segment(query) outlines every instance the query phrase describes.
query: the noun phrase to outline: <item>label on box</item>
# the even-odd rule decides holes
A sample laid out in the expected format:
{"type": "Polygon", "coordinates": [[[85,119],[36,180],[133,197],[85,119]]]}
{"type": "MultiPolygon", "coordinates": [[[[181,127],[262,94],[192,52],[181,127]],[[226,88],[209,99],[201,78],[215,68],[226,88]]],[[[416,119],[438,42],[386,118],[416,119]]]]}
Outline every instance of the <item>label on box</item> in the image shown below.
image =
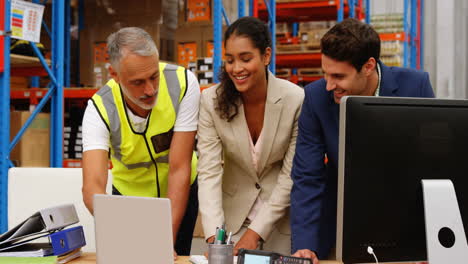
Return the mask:
{"type": "Polygon", "coordinates": [[[209,70],[209,66],[207,65],[201,65],[200,67],[200,71],[208,71],[209,70]]]}
{"type": "Polygon", "coordinates": [[[71,132],[71,127],[66,126],[65,128],[64,126],[64,132],[71,132]]]}
{"type": "Polygon", "coordinates": [[[75,158],[80,159],[82,158],[82,153],[76,153],[75,156],[75,158]]]}
{"type": "Polygon", "coordinates": [[[77,133],[77,138],[81,138],[80,139],[82,138],[82,133],[80,132],[77,133]]]}
{"type": "Polygon", "coordinates": [[[208,71],[210,72],[205,72],[205,77],[208,78],[213,78],[213,74],[214,75],[212,71],[208,71]]]}
{"type": "Polygon", "coordinates": [[[80,152],[82,151],[82,146],[75,146],[74,149],[75,151],[80,152]]]}
{"type": "Polygon", "coordinates": [[[213,58],[211,57],[206,57],[204,60],[205,64],[213,64],[213,58]]]}
{"type": "Polygon", "coordinates": [[[199,81],[201,85],[204,85],[209,84],[208,79],[200,79],[199,81]]]}
{"type": "Polygon", "coordinates": [[[76,145],[82,145],[82,139],[76,139],[76,143],[75,141],[76,145]]]}
{"type": "Polygon", "coordinates": [[[65,139],[69,139],[70,137],[70,133],[64,133],[64,137],[65,139]]]}
{"type": "Polygon", "coordinates": [[[68,152],[69,148],[68,150],[68,146],[64,146],[64,151],[67,152],[68,152]]]}
{"type": "Polygon", "coordinates": [[[69,145],[69,140],[64,140],[64,145],[69,145]]]}

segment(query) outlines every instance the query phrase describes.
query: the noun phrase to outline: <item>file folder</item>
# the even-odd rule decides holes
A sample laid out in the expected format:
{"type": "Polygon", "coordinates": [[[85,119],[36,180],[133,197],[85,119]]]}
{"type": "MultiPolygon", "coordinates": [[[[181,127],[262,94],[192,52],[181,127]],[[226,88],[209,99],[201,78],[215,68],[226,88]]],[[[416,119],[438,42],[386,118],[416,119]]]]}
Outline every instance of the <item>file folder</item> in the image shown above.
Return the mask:
{"type": "Polygon", "coordinates": [[[76,223],[79,221],[74,204],[66,204],[49,208],[43,209],[37,212],[24,221],[0,236],[0,248],[8,247],[17,242],[24,239],[33,240],[39,237],[46,236],[48,233],[76,223]]]}
{"type": "Polygon", "coordinates": [[[74,250],[82,247],[86,245],[83,228],[82,226],[74,227],[56,232],[49,235],[53,250],[53,255],[62,255],[74,250]]]}

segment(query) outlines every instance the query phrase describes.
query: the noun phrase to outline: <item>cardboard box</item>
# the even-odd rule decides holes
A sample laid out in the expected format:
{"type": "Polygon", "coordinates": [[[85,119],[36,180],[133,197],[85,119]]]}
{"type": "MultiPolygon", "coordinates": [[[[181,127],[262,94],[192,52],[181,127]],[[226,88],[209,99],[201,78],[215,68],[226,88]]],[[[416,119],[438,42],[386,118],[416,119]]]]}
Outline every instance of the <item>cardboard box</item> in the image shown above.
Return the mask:
{"type": "Polygon", "coordinates": [[[197,57],[197,43],[195,42],[191,42],[183,43],[183,42],[177,44],[177,62],[178,64],[187,68],[189,65],[189,63],[195,61],[197,57]]]}
{"type": "Polygon", "coordinates": [[[100,88],[105,85],[110,78],[111,78],[108,71],[109,63],[96,63],[94,66],[93,70],[94,76],[93,74],[94,80],[94,87],[99,88],[100,88]]]}
{"type": "Polygon", "coordinates": [[[208,71],[213,70],[213,58],[211,57],[206,57],[202,58],[198,58],[197,61],[197,71],[208,71]]]}
{"type": "MultiPolygon", "coordinates": [[[[50,115],[46,113],[39,113],[29,127],[25,132],[20,140],[11,153],[10,158],[16,166],[27,167],[50,167],[50,115]]],[[[14,138],[18,132],[27,120],[31,113],[22,111],[12,111],[10,114],[10,140],[14,138]]]]}
{"type": "Polygon", "coordinates": [[[188,22],[209,21],[211,20],[211,1],[209,0],[187,0],[186,3],[187,3],[186,14],[186,21],[188,22]]]}
{"type": "Polygon", "coordinates": [[[25,89],[29,87],[29,81],[27,77],[15,76],[10,76],[10,90],[16,90],[25,89]]]}
{"type": "Polygon", "coordinates": [[[197,71],[197,78],[199,82],[200,85],[209,85],[213,83],[213,71],[197,71]]]}
{"type": "Polygon", "coordinates": [[[97,42],[93,44],[94,56],[94,63],[105,63],[109,62],[109,58],[107,50],[107,46],[106,42],[97,42]]]}
{"type": "Polygon", "coordinates": [[[84,24],[83,28],[80,32],[80,83],[86,86],[93,86],[95,82],[94,69],[94,44],[100,42],[105,42],[110,34],[121,28],[132,26],[142,28],[150,34],[158,47],[160,47],[160,29],[162,8],[161,7],[162,1],[144,0],[140,0],[129,7],[128,1],[124,0],[100,1],[88,0],[84,0],[85,7],[84,18],[84,24]]]}
{"type": "MultiPolygon", "coordinates": [[[[180,43],[187,43],[192,42],[196,43],[197,57],[209,57],[210,50],[214,49],[207,43],[214,41],[213,40],[213,25],[209,24],[210,25],[200,24],[194,25],[187,24],[187,25],[179,27],[177,29],[174,36],[175,40],[175,49],[178,49],[177,45],[180,43]]],[[[174,61],[177,61],[177,56],[175,56],[174,61]]],[[[223,32],[225,31],[226,27],[223,27],[223,32]]]]}
{"type": "MultiPolygon", "coordinates": [[[[206,57],[213,57],[214,51],[214,42],[211,40],[207,41],[206,42],[206,57]]],[[[224,43],[223,41],[221,45],[222,53],[222,58],[224,61],[225,57],[225,52],[224,43]]]]}

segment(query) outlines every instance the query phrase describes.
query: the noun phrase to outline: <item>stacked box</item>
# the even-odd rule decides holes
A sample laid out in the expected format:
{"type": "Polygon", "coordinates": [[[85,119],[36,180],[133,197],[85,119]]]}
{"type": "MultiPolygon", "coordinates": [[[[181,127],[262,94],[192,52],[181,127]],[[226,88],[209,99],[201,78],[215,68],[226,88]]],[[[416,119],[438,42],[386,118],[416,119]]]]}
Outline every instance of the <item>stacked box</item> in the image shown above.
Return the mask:
{"type": "Polygon", "coordinates": [[[72,108],[68,114],[70,116],[66,120],[66,125],[64,128],[64,159],[81,159],[82,157],[83,144],[82,141],[82,125],[81,127],[84,111],[84,109],[76,108],[72,108]]]}
{"type": "MultiPolygon", "coordinates": [[[[46,113],[39,113],[32,122],[10,154],[10,159],[16,166],[27,167],[49,167],[50,163],[50,114],[46,113]]],[[[30,112],[24,111],[12,111],[10,114],[10,141],[15,136],[26,122],[31,114],[30,112]]]]}
{"type": "Polygon", "coordinates": [[[404,31],[404,27],[403,14],[401,13],[388,13],[384,14],[379,14],[371,16],[371,24],[375,30],[379,33],[393,33],[402,32],[404,31]]]}
{"type": "Polygon", "coordinates": [[[208,21],[212,20],[211,19],[211,1],[209,0],[187,0],[186,18],[187,22],[208,21]]]}
{"type": "Polygon", "coordinates": [[[105,63],[109,62],[109,58],[107,50],[107,46],[106,42],[97,42],[93,44],[94,57],[94,63],[105,63]]]}
{"type": "Polygon", "coordinates": [[[202,58],[198,58],[197,61],[197,71],[208,71],[213,70],[213,58],[211,57],[206,57],[202,58]]]}
{"type": "Polygon", "coordinates": [[[196,62],[196,75],[198,80],[200,84],[201,85],[205,86],[213,83],[213,75],[214,77],[213,68],[213,58],[211,57],[206,57],[202,58],[198,58],[196,62]]]}
{"type": "Polygon", "coordinates": [[[195,75],[197,72],[197,67],[196,62],[192,61],[193,62],[189,62],[188,65],[188,70],[192,71],[195,75]]]}
{"type": "Polygon", "coordinates": [[[197,44],[196,42],[192,42],[182,43],[182,42],[177,44],[177,63],[182,66],[187,67],[188,67],[189,63],[189,62],[194,61],[197,57],[197,44]]]}
{"type": "Polygon", "coordinates": [[[18,90],[25,89],[29,87],[29,81],[27,77],[19,76],[10,76],[10,90],[18,90]]]}
{"type": "Polygon", "coordinates": [[[105,85],[110,78],[110,76],[108,72],[108,68],[110,64],[109,61],[109,57],[107,51],[107,46],[105,42],[96,42],[93,47],[94,53],[93,58],[94,56],[94,66],[93,70],[94,76],[93,74],[94,80],[94,87],[99,88],[105,85]]]}
{"type": "Polygon", "coordinates": [[[64,150],[63,157],[65,159],[70,159],[70,153],[69,155],[70,147],[71,129],[71,127],[69,126],[65,126],[64,128],[64,132],[63,136],[64,140],[63,145],[63,152],[64,150]]]}
{"type": "MultiPolygon", "coordinates": [[[[403,13],[388,13],[384,14],[373,15],[371,18],[371,23],[374,29],[380,34],[390,34],[396,33],[396,37],[400,32],[404,32],[403,17],[403,13]]],[[[404,44],[403,40],[397,40],[398,38],[397,36],[395,40],[386,41],[386,38],[381,38],[383,39],[381,43],[381,55],[380,60],[388,66],[394,66],[403,67],[403,48],[404,44]]]]}
{"type": "Polygon", "coordinates": [[[301,43],[305,43],[309,45],[318,46],[316,47],[320,46],[320,41],[323,36],[336,22],[334,21],[312,21],[310,22],[303,22],[299,23],[299,35],[301,42],[301,43]]]}
{"type": "Polygon", "coordinates": [[[197,78],[201,86],[202,85],[207,85],[213,83],[213,71],[197,71],[197,78]]]}
{"type": "MultiPolygon", "coordinates": [[[[211,41],[206,41],[206,57],[213,57],[214,53],[214,42],[210,40],[211,41]]],[[[225,56],[224,41],[221,45],[222,51],[222,58],[224,61],[225,56]]]]}

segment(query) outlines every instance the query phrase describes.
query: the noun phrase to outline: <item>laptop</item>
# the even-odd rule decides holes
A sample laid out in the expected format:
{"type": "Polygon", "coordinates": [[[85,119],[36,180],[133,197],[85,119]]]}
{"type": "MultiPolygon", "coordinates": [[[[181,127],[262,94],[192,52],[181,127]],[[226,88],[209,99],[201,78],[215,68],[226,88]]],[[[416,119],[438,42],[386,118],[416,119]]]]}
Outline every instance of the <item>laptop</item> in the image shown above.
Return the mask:
{"type": "Polygon", "coordinates": [[[97,264],[117,264],[140,263],[162,263],[173,264],[173,250],[172,227],[170,199],[164,198],[156,198],[106,195],[94,195],[94,211],[97,264]]]}

